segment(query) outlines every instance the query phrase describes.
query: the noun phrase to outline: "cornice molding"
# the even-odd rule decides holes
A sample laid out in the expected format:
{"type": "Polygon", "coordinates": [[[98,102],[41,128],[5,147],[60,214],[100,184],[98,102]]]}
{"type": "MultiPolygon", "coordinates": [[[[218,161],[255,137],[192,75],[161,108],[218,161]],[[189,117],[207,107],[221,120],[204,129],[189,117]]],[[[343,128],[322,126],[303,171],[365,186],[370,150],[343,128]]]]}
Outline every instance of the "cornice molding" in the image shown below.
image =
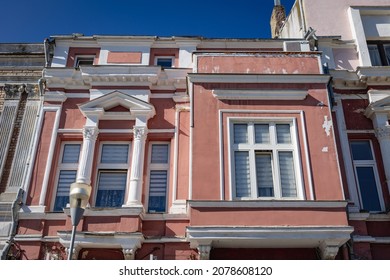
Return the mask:
{"type": "Polygon", "coordinates": [[[228,74],[194,73],[187,74],[191,83],[232,83],[245,84],[249,83],[253,84],[272,83],[277,83],[288,84],[292,83],[299,84],[328,83],[330,79],[330,75],[320,74],[228,74]]]}
{"type": "Polygon", "coordinates": [[[189,200],[188,203],[189,207],[196,208],[346,208],[348,201],[319,201],[297,200],[290,200],[268,201],[261,200],[253,201],[254,200],[248,201],[249,200],[241,201],[198,201],[189,200]]]}
{"type": "Polygon", "coordinates": [[[240,90],[226,89],[214,89],[212,92],[215,97],[220,100],[304,100],[308,94],[308,90],[252,90],[244,89],[240,90]]]}

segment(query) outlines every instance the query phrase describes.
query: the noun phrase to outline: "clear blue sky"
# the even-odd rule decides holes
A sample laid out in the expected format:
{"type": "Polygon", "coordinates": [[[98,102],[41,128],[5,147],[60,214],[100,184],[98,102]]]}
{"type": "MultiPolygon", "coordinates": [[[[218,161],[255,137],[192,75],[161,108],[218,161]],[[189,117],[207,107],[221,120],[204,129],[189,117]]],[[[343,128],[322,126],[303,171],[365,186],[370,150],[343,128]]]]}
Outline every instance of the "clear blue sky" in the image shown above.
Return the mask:
{"type": "MultiPolygon", "coordinates": [[[[140,35],[163,36],[201,36],[211,38],[270,38],[270,27],[269,23],[274,0],[202,0],[194,1],[164,0],[158,1],[152,0],[146,1],[118,0],[5,0],[1,5],[0,28],[0,42],[4,43],[23,42],[41,42],[46,38],[53,35],[66,35],[74,33],[81,33],[85,35],[140,35]]],[[[288,14],[295,0],[281,0],[288,14]]]]}

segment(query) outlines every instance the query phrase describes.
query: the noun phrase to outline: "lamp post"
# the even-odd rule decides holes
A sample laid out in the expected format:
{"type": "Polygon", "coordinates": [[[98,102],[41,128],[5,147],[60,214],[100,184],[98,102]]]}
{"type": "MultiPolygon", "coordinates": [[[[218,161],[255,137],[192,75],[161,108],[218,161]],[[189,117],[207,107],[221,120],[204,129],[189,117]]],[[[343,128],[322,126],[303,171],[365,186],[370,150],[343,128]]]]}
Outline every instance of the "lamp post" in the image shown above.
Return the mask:
{"type": "Polygon", "coordinates": [[[71,240],[68,257],[68,261],[72,259],[74,245],[76,230],[76,228],[82,217],[85,209],[88,203],[89,198],[91,193],[91,186],[87,184],[83,183],[76,183],[71,184],[69,197],[70,203],[70,211],[72,226],[72,231],[71,240]]]}

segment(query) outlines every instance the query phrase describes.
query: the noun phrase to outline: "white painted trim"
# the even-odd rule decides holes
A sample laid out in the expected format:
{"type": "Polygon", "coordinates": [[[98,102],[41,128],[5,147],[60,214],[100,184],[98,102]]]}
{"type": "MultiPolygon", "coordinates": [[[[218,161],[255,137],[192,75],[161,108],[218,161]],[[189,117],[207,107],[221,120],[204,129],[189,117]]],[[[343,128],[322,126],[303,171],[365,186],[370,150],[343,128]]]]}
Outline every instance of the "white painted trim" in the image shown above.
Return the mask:
{"type": "Polygon", "coordinates": [[[175,114],[175,122],[174,143],[174,147],[173,164],[173,168],[172,189],[172,202],[173,204],[176,200],[177,196],[177,185],[178,177],[177,179],[178,173],[178,165],[179,145],[179,141],[180,121],[180,110],[176,107],[175,114]]]}
{"type": "Polygon", "coordinates": [[[149,98],[154,99],[167,99],[172,98],[176,95],[174,94],[151,94],[150,93],[149,98]]]}
{"type": "Polygon", "coordinates": [[[190,82],[195,83],[244,83],[242,84],[251,83],[255,84],[264,83],[280,83],[284,84],[297,83],[309,84],[320,83],[327,84],[331,76],[322,74],[209,74],[189,73],[188,75],[190,82]]]}
{"type": "MultiPolygon", "coordinates": [[[[171,176],[170,167],[170,159],[171,147],[171,143],[167,141],[150,141],[148,144],[148,161],[146,177],[145,184],[146,184],[145,189],[145,201],[144,205],[146,213],[151,214],[158,213],[162,213],[160,212],[149,212],[148,204],[149,202],[150,180],[150,171],[153,170],[158,170],[167,171],[167,175],[165,205],[165,210],[163,213],[169,212],[169,208],[170,208],[168,204],[169,201],[168,196],[169,198],[170,182],[170,174],[171,176]],[[152,146],[156,144],[160,144],[167,145],[168,147],[168,154],[167,163],[163,164],[159,164],[153,163],[151,162],[152,152],[152,146]]],[[[173,204],[174,200],[172,200],[173,204]]]]}
{"type": "Polygon", "coordinates": [[[83,133],[83,129],[58,129],[58,131],[56,131],[60,134],[67,134],[65,133],[74,134],[81,134],[83,133]]]}
{"type": "MultiPolygon", "coordinates": [[[[254,113],[287,114],[300,114],[301,118],[302,126],[302,132],[304,143],[305,154],[309,185],[310,195],[310,199],[314,201],[314,191],[312,179],[310,157],[309,159],[307,138],[306,129],[306,124],[304,118],[304,112],[301,110],[255,110],[233,109],[223,109],[219,110],[220,119],[221,118],[219,122],[221,130],[222,123],[223,113],[254,113]]],[[[232,176],[229,176],[229,180],[230,200],[234,199],[233,198],[233,189],[232,176]]],[[[229,172],[232,172],[232,168],[231,163],[232,162],[230,148],[228,149],[229,163],[229,172]]],[[[306,199],[304,184],[303,180],[300,188],[303,188],[301,195],[303,199],[306,199]]],[[[265,117],[261,119],[278,120],[281,118],[280,117],[265,117]]],[[[220,176],[224,176],[223,167],[224,163],[222,161],[220,169],[220,176]]],[[[303,178],[301,158],[301,155],[299,155],[300,164],[300,168],[301,178],[303,178]]],[[[231,146],[230,141],[230,137],[228,137],[229,148],[231,146]]],[[[230,124],[227,129],[230,136],[230,124]]],[[[221,133],[223,134],[220,130],[220,139],[223,139],[221,133]]],[[[220,151],[222,151],[222,147],[220,143],[220,151]]],[[[223,190],[224,185],[219,187],[223,190]]],[[[295,131],[297,138],[298,131],[295,131]]],[[[297,146],[300,146],[297,141],[297,146]]]]}
{"type": "Polygon", "coordinates": [[[349,220],[364,221],[390,221],[390,215],[388,212],[387,214],[381,213],[372,213],[366,212],[362,213],[358,212],[359,213],[349,213],[348,216],[349,220]]]}
{"type": "Polygon", "coordinates": [[[83,98],[88,99],[90,98],[90,94],[88,93],[65,93],[66,98],[83,98]]]}
{"type": "Polygon", "coordinates": [[[355,7],[349,7],[348,10],[348,15],[350,23],[350,27],[356,41],[356,44],[359,55],[359,64],[365,66],[372,66],[367,44],[366,40],[366,36],[364,30],[363,23],[361,17],[360,9],[355,7]]]}
{"type": "Polygon", "coordinates": [[[20,210],[18,214],[19,216],[19,220],[55,220],[59,221],[61,220],[65,220],[69,217],[63,212],[37,212],[35,207],[24,206],[22,210],[20,210]]]}
{"type": "MultiPolygon", "coordinates": [[[[99,190],[99,182],[100,170],[107,172],[126,171],[126,183],[122,206],[125,205],[128,196],[130,184],[130,176],[129,167],[131,163],[132,156],[133,142],[129,141],[100,141],[99,146],[98,155],[96,165],[96,174],[95,187],[91,196],[92,200],[92,204],[97,208],[117,208],[111,206],[101,207],[95,206],[96,202],[97,194],[99,190]],[[102,155],[103,145],[128,145],[128,149],[127,162],[125,163],[101,163],[101,159],[102,155]]],[[[101,131],[98,132],[101,133],[101,131]]]]}
{"type": "MultiPolygon", "coordinates": [[[[140,248],[144,240],[143,234],[138,232],[128,233],[104,232],[86,232],[77,232],[75,239],[75,248],[107,248],[130,249],[135,249],[140,248]]],[[[60,239],[60,243],[64,245],[67,249],[70,246],[71,232],[63,231],[57,231],[58,235],[60,239]]]]}
{"type": "Polygon", "coordinates": [[[360,209],[361,205],[360,204],[360,200],[357,191],[357,187],[354,174],[354,170],[351,155],[345,120],[345,116],[341,99],[333,108],[334,108],[338,125],[338,131],[343,159],[344,162],[345,174],[347,181],[348,190],[350,198],[356,206],[360,209]]]}
{"type": "Polygon", "coordinates": [[[56,163],[55,180],[53,186],[53,192],[50,205],[49,207],[50,211],[54,211],[55,202],[57,195],[58,187],[58,183],[60,172],[63,170],[67,170],[76,171],[75,183],[77,179],[77,175],[78,167],[81,155],[83,141],[64,141],[60,143],[60,153],[57,164],[56,163]],[[63,157],[64,152],[64,148],[66,144],[80,144],[79,159],[77,163],[65,164],[61,162],[63,157]]]}
{"type": "Polygon", "coordinates": [[[187,239],[184,237],[170,237],[172,238],[167,237],[163,237],[161,238],[149,238],[144,240],[143,242],[144,244],[147,243],[188,243],[187,239]]]}
{"type": "Polygon", "coordinates": [[[175,133],[175,129],[149,129],[148,132],[151,133],[175,133]]]}
{"type": "Polygon", "coordinates": [[[350,141],[349,140],[349,144],[354,141],[368,141],[370,145],[371,152],[373,159],[371,160],[353,160],[353,156],[351,152],[351,155],[353,167],[353,171],[355,176],[355,180],[361,209],[364,209],[364,207],[361,193],[360,186],[357,173],[357,167],[371,167],[373,171],[376,184],[377,192],[380,206],[382,211],[386,210],[385,209],[385,204],[382,190],[381,185],[381,183],[376,162],[375,151],[373,148],[372,142],[370,139],[366,139],[362,138],[363,139],[354,139],[350,141]]]}
{"type": "Polygon", "coordinates": [[[200,245],[210,245],[214,247],[239,247],[243,248],[245,246],[251,248],[275,248],[298,247],[314,248],[318,247],[321,242],[325,242],[339,247],[350,239],[350,234],[354,231],[353,227],[347,226],[331,226],[257,226],[259,227],[251,226],[247,227],[241,226],[189,226],[186,231],[188,240],[191,248],[196,248],[200,245]]]}
{"type": "Polygon", "coordinates": [[[141,213],[141,219],[145,221],[161,221],[176,220],[187,221],[189,220],[189,216],[186,214],[182,213],[178,214],[166,213],[141,213]]]}
{"type": "Polygon", "coordinates": [[[40,136],[42,129],[44,112],[43,107],[43,101],[41,101],[41,102],[38,115],[39,115],[38,119],[35,123],[35,127],[36,127],[32,142],[33,142],[32,146],[30,150],[30,157],[28,162],[28,166],[25,179],[24,179],[22,187],[24,191],[23,198],[23,202],[25,206],[27,198],[27,197],[31,181],[31,179],[35,164],[35,161],[37,154],[38,145],[40,140],[40,136]]]}
{"type": "Polygon", "coordinates": [[[45,206],[45,201],[47,194],[49,180],[51,177],[51,171],[53,160],[55,149],[56,142],[57,138],[57,132],[59,125],[61,115],[62,105],[58,106],[45,107],[44,106],[43,111],[56,111],[55,121],[54,121],[52,133],[49,150],[46,163],[45,172],[42,185],[42,188],[39,200],[39,206],[45,206]]]}
{"type": "Polygon", "coordinates": [[[269,90],[254,90],[244,89],[240,90],[226,89],[213,89],[212,92],[213,96],[220,100],[304,100],[308,94],[308,90],[269,90]]]}
{"type": "Polygon", "coordinates": [[[355,134],[353,133],[358,134],[375,134],[375,130],[371,130],[372,129],[368,130],[346,130],[346,133],[349,134],[355,134]]]}
{"type": "Polygon", "coordinates": [[[329,201],[321,200],[323,201],[303,200],[257,200],[235,201],[207,201],[203,200],[201,201],[189,200],[188,203],[189,207],[196,208],[345,208],[347,205],[347,201],[329,201]]]}
{"type": "MultiPolygon", "coordinates": [[[[223,123],[223,114],[221,110],[220,109],[218,113],[219,123],[219,157],[220,163],[219,161],[220,181],[220,200],[224,200],[225,198],[224,190],[225,184],[225,178],[224,173],[225,175],[224,168],[224,150],[223,123]]],[[[229,170],[231,170],[231,160],[228,161],[229,170]]],[[[230,194],[229,199],[232,200],[233,198],[231,190],[230,189],[230,194]]],[[[230,135],[230,126],[228,125],[227,127],[228,131],[228,135],[230,135]]],[[[230,153],[230,149],[228,149],[228,155],[229,159],[231,158],[230,153]]],[[[232,185],[231,181],[230,183],[229,181],[229,186],[232,185]]],[[[230,146],[230,142],[228,145],[230,146]]],[[[231,178],[231,176],[228,177],[231,178]]]]}
{"type": "Polygon", "coordinates": [[[352,235],[352,238],[353,242],[360,243],[368,243],[385,244],[390,244],[390,237],[378,237],[368,236],[352,235]]]}

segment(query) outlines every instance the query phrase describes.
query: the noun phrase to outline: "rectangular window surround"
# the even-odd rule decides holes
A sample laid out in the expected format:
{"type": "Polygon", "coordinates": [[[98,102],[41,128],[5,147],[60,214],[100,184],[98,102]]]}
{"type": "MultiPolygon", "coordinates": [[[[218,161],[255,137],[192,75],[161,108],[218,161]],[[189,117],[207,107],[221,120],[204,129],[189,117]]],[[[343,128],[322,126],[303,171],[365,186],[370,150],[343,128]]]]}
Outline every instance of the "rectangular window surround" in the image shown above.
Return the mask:
{"type": "Polygon", "coordinates": [[[295,118],[228,118],[229,122],[229,158],[230,182],[233,199],[240,200],[250,199],[271,200],[281,200],[285,199],[289,200],[304,199],[303,190],[302,170],[299,149],[297,139],[297,131],[295,118]]]}
{"type": "Polygon", "coordinates": [[[98,168],[95,192],[95,207],[114,208],[120,207],[123,205],[129,179],[129,174],[130,156],[131,146],[130,142],[102,142],[100,147],[97,170],[98,168]]]}
{"type": "Polygon", "coordinates": [[[148,161],[149,165],[148,176],[148,198],[147,205],[148,213],[165,213],[167,210],[167,201],[169,170],[169,143],[165,142],[150,142],[149,149],[149,157],[148,161]]]}
{"type": "Polygon", "coordinates": [[[54,199],[53,208],[53,212],[62,212],[69,202],[70,185],[76,181],[77,172],[80,154],[81,148],[81,142],[63,142],[61,145],[60,157],[59,158],[56,177],[56,194],[54,199]]]}
{"type": "Polygon", "coordinates": [[[375,157],[373,152],[372,145],[371,141],[367,140],[351,140],[350,144],[354,170],[358,191],[361,207],[361,209],[372,212],[379,212],[384,210],[384,204],[382,192],[379,183],[379,178],[376,163],[375,157]]]}

